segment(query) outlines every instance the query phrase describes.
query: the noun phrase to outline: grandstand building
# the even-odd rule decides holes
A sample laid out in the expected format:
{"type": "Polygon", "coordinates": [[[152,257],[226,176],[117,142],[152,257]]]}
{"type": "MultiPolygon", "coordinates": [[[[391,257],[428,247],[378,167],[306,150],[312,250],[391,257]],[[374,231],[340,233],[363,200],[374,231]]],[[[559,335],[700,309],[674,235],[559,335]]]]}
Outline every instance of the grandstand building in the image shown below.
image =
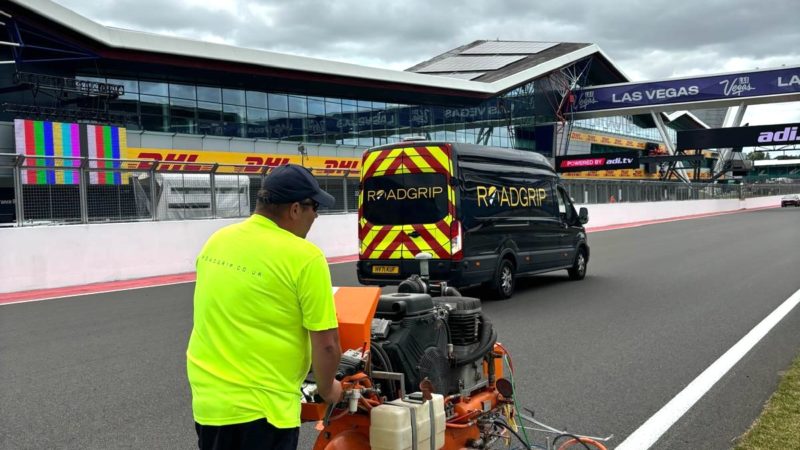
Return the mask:
{"type": "Polygon", "coordinates": [[[800,158],[793,158],[791,159],[782,159],[760,160],[754,161],[754,167],[747,177],[748,181],[752,183],[793,183],[800,180],[800,158]]]}
{"type": "MultiPolygon", "coordinates": [[[[630,81],[599,47],[592,43],[475,41],[434,57],[402,72],[106,27],[48,0],[5,0],[0,2],[7,42],[1,43],[0,77],[0,153],[21,153],[20,136],[38,136],[46,143],[49,135],[69,124],[90,123],[115,126],[124,131],[116,153],[100,154],[117,158],[186,157],[189,151],[211,160],[245,164],[252,160],[268,165],[288,161],[352,168],[365,148],[398,141],[408,136],[534,151],[550,157],[586,153],[604,153],[617,150],[659,151],[661,138],[648,115],[605,118],[571,121],[572,88],[630,81]],[[29,121],[45,124],[40,133],[29,121]],[[27,125],[30,133],[19,132],[27,125]]],[[[671,138],[677,128],[706,126],[693,115],[676,114],[669,123],[671,138]]],[[[640,170],[584,176],[636,178],[658,178],[656,171],[643,165],[640,170]]],[[[0,177],[0,189],[13,186],[7,170],[0,177]]]]}

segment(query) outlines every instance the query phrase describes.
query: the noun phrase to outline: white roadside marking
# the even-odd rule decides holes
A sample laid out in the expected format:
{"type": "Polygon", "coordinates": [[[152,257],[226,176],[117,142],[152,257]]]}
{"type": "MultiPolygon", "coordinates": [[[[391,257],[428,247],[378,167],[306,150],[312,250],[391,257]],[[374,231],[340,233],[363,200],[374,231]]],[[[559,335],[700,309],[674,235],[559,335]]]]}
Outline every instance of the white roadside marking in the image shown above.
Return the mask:
{"type": "Polygon", "coordinates": [[[800,290],[798,290],[757,325],[738,342],[688,385],[676,396],[623,441],[616,449],[621,450],[647,450],[702,397],[746,354],[779,322],[800,303],[800,290]]]}

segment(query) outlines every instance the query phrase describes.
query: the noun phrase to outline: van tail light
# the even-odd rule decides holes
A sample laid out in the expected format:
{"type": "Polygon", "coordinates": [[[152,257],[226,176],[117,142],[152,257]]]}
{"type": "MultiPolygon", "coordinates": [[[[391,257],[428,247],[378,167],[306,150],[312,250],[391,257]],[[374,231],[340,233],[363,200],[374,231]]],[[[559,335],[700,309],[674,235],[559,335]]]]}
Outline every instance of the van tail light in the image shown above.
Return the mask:
{"type": "Polygon", "coordinates": [[[458,220],[454,220],[451,225],[451,241],[450,239],[452,260],[456,260],[457,261],[463,259],[463,241],[462,228],[460,223],[458,220]]]}

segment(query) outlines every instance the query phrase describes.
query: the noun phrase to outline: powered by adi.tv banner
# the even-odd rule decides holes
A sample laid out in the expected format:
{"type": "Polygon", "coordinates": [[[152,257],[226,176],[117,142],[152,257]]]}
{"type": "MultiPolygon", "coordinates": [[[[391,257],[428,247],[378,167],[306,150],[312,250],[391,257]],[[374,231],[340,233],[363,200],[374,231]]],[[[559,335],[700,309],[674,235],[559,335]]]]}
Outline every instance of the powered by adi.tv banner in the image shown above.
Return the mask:
{"type": "Polygon", "coordinates": [[[628,152],[622,152],[602,154],[589,154],[570,156],[560,156],[555,158],[556,166],[556,171],[560,173],[571,172],[626,169],[637,168],[639,167],[638,153],[633,150],[628,152]]]}
{"type": "MultiPolygon", "coordinates": [[[[264,166],[273,167],[290,163],[303,165],[312,169],[315,175],[322,176],[345,176],[358,178],[360,169],[361,159],[357,158],[322,156],[309,156],[277,154],[244,153],[142,148],[127,148],[123,153],[123,159],[150,160],[159,162],[158,171],[206,172],[212,170],[214,164],[219,164],[217,173],[234,173],[258,175],[264,170],[264,166]]],[[[148,170],[153,166],[146,161],[132,162],[122,162],[122,168],[127,169],[148,170]]]]}

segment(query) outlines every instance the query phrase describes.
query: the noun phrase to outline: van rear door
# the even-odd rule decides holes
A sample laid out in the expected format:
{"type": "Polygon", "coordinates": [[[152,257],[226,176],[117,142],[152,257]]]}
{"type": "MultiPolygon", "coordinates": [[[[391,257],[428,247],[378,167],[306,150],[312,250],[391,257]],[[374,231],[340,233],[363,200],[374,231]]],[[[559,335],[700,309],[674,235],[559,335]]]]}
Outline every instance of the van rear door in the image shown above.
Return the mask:
{"type": "Polygon", "coordinates": [[[427,252],[437,259],[448,259],[452,256],[451,239],[451,230],[453,226],[455,193],[450,184],[452,169],[450,145],[415,147],[401,144],[395,148],[376,150],[366,154],[362,167],[362,188],[359,200],[360,212],[361,259],[413,259],[419,252],[427,252]]]}

